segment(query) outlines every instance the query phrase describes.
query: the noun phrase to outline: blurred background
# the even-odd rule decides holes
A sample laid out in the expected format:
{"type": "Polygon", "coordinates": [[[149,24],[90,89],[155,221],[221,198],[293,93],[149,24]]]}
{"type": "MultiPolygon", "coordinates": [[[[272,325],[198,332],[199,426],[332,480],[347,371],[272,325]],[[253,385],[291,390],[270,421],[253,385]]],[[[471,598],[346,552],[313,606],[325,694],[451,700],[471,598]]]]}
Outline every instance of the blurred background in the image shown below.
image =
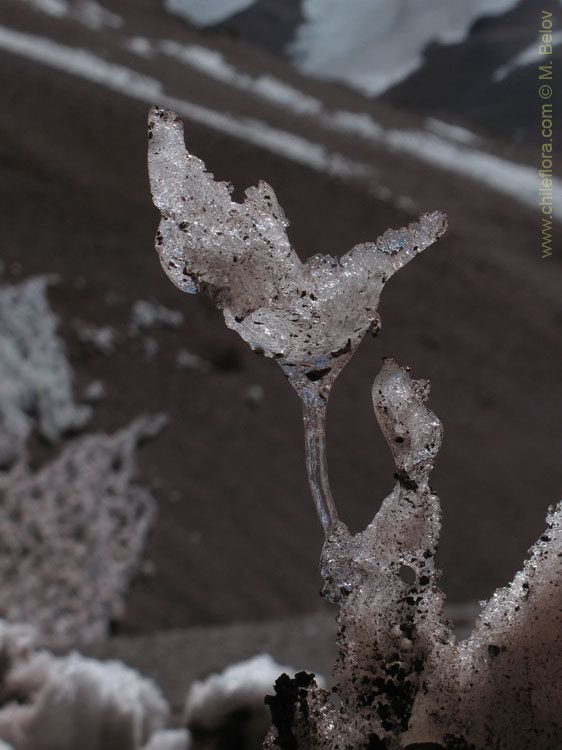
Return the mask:
{"type": "MultiPolygon", "coordinates": [[[[172,694],[193,677],[264,649],[301,667],[329,670],[334,612],[318,595],[322,534],[306,484],[300,405],[275,362],[253,355],[204,296],[183,296],[163,275],[153,246],[159,216],[151,201],[146,169],[146,119],[152,104],[173,108],[184,120],[187,145],[218,178],[233,182],[237,199],[261,178],[271,184],[290,221],[289,236],[301,258],[318,253],[340,254],[427,211],[445,209],[451,222],[447,236],[393,278],[382,295],[382,335],[366,339],[334,387],[327,426],[332,489],[341,517],[354,532],[367,525],[394,484],[392,460],[373,415],[369,389],[384,356],[392,356],[431,383],[430,406],[445,425],[445,440],[433,474],[433,486],[442,501],[441,583],[458,618],[511,579],[542,530],[547,506],[559,500],[562,489],[562,355],[561,182],[555,184],[553,254],[542,259],[538,183],[540,141],[538,85],[540,6],[532,0],[102,0],[2,0],[0,11],[0,180],[2,289],[18,286],[39,275],[56,274],[46,293],[72,381],[74,405],[89,403],[90,420],[46,437],[33,408],[23,407],[27,426],[25,449],[5,462],[2,491],[9,494],[14,466],[23,461],[33,475],[48,468],[73,442],[90,433],[116,433],[141,415],[166,414],[168,424],[140,450],[135,483],[153,496],[156,509],[119,612],[107,617],[111,639],[95,653],[123,654],[164,683],[172,694]],[[179,652],[164,639],[166,633],[184,643],[181,681],[161,654],[179,652]]],[[[553,68],[562,70],[562,5],[544,0],[553,17],[553,68]]],[[[9,368],[4,368],[2,419],[10,403],[9,368]]],[[[554,115],[561,117],[555,79],[554,115]]],[[[32,315],[29,331],[41,348],[32,315]]],[[[555,150],[562,148],[560,127],[555,132],[555,150]]]]}

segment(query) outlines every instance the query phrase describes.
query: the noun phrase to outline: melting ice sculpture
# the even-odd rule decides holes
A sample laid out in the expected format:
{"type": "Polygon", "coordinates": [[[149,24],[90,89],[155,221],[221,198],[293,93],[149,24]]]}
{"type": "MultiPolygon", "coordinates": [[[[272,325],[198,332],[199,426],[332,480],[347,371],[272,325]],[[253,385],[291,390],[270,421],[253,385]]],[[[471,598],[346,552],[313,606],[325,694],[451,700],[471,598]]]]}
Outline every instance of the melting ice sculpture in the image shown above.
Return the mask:
{"type": "Polygon", "coordinates": [[[442,213],[427,214],[406,229],[390,230],[375,242],[357,246],[340,260],[319,255],[302,264],[290,246],[285,230],[287,223],[270,187],[263,183],[247,191],[243,205],[231,201],[229,184],[215,182],[201,161],[185,151],[181,121],[174,113],[153,109],[149,121],[149,168],[154,202],[163,214],[156,244],[164,270],[179,288],[192,293],[204,289],[222,310],[227,323],[257,351],[278,360],[303,402],[308,477],[326,537],[321,563],[325,595],[339,605],[339,656],[334,672],[336,701],[307,674],[278,678],[275,696],[268,697],[274,725],[264,747],[271,750],[399,750],[555,750],[561,746],[562,730],[562,564],[562,503],[549,511],[546,531],[511,584],[495,593],[482,612],[469,639],[459,643],[443,613],[443,599],[434,562],[440,528],[440,504],[429,484],[429,475],[443,435],[439,419],[425,407],[429,387],[425,381],[415,381],[391,359],[386,361],[372,388],[375,413],[395,460],[397,484],[365,532],[353,536],[338,519],[329,488],[325,448],[325,415],[330,388],[368,329],[379,331],[377,307],[383,285],[394,272],[444,233],[447,221],[442,213]]]}
{"type": "Polygon", "coordinates": [[[373,243],[359,244],[340,259],[318,254],[303,264],[291,246],[286,233],[287,221],[271,187],[264,182],[247,190],[242,205],[231,200],[231,185],[215,181],[202,161],[185,150],[182,121],[174,112],[152,108],[149,118],[149,171],[153,200],[163,216],[155,240],[161,263],[169,278],[184,292],[206,291],[223,313],[226,321],[255,351],[277,360],[303,402],[307,469],[310,486],[323,528],[328,535],[338,520],[328,481],[325,438],[326,409],[331,386],[369,329],[378,332],[380,325],[377,309],[384,283],[400,268],[445,233],[447,222],[442,212],[421,215],[419,222],[398,230],[389,230],[373,243]]]}

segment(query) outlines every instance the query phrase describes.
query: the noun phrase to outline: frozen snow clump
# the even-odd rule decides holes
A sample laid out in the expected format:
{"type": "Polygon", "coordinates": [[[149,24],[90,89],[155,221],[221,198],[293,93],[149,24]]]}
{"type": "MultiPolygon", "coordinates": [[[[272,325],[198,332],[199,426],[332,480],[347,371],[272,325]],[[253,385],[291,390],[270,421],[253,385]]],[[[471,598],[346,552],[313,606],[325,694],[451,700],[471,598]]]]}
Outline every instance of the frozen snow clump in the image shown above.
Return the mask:
{"type": "Polygon", "coordinates": [[[163,424],[163,417],[142,417],[114,435],[94,434],[71,441],[58,457],[34,474],[24,465],[19,465],[8,473],[0,474],[0,499],[4,521],[0,526],[0,611],[9,621],[31,623],[37,628],[42,638],[57,643],[95,640],[105,635],[110,621],[122,616],[123,600],[129,581],[139,562],[145,538],[154,515],[155,505],[150,493],[134,481],[136,448],[140,441],[155,434],[163,424]]]}
{"type": "Polygon", "coordinates": [[[50,441],[55,441],[66,431],[83,427],[90,417],[90,407],[75,405],[72,393],[72,370],[66,358],[63,342],[57,334],[57,319],[49,307],[46,292],[50,279],[46,277],[36,277],[19,284],[0,287],[0,469],[6,469],[25,458],[25,445],[30,434],[35,427],[41,436],[50,441]]]}
{"type": "Polygon", "coordinates": [[[183,742],[162,744],[164,731],[169,715],[169,709],[157,686],[120,662],[100,662],[74,653],[60,658],[47,651],[34,649],[34,636],[27,627],[12,625],[0,620],[0,651],[2,662],[0,677],[0,738],[7,746],[23,750],[136,750],[188,750],[188,734],[183,732],[183,742]]]}

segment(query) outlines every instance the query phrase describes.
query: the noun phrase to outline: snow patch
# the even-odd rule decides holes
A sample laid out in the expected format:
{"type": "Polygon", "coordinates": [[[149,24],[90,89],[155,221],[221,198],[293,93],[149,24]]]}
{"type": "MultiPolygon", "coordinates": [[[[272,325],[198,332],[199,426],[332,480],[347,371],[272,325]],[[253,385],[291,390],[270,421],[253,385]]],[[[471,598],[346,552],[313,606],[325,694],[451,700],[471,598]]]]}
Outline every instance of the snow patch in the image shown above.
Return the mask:
{"type": "Polygon", "coordinates": [[[154,47],[151,41],[145,37],[136,36],[128,39],[126,43],[126,48],[133,53],[145,58],[149,59],[153,57],[155,53],[154,47]]]}
{"type": "MultiPolygon", "coordinates": [[[[385,132],[384,141],[389,147],[423,161],[457,174],[465,176],[517,201],[530,208],[536,208],[538,204],[538,176],[536,168],[512,162],[481,150],[461,146],[447,141],[433,134],[412,130],[390,130],[385,132]]],[[[562,200],[554,200],[553,217],[562,220],[562,200]]],[[[562,179],[553,178],[553,193],[562,197],[562,179]]]]}
{"type": "Polygon", "coordinates": [[[286,83],[270,75],[261,75],[255,78],[240,71],[228,62],[220,52],[197,45],[183,45],[170,40],[164,40],[159,45],[159,49],[166,54],[210,77],[241,90],[247,91],[277,106],[283,106],[298,114],[318,115],[322,110],[322,103],[317,99],[307,95],[286,83]]]}
{"type": "Polygon", "coordinates": [[[156,325],[163,325],[172,328],[177,328],[184,322],[184,315],[179,311],[170,309],[154,301],[138,300],[133,306],[131,317],[131,328],[132,332],[152,327],[156,325]]]}
{"type": "Polygon", "coordinates": [[[157,46],[162,52],[212,78],[239,90],[245,91],[275,106],[281,107],[299,116],[314,116],[324,128],[338,132],[355,135],[366,138],[373,138],[381,135],[382,129],[368,113],[341,110],[327,111],[320,100],[270,75],[262,75],[255,77],[242,72],[225,59],[222,54],[214,50],[197,45],[183,45],[170,40],[164,40],[157,46]]]}
{"type": "Polygon", "coordinates": [[[66,431],[83,427],[92,415],[89,407],[77,406],[73,400],[72,389],[73,373],[66,357],[64,345],[57,332],[58,320],[49,307],[46,291],[51,279],[47,277],[36,277],[16,286],[0,287],[0,467],[5,468],[24,460],[27,440],[34,428],[47,440],[54,442],[66,431]]]}
{"type": "Polygon", "coordinates": [[[187,750],[189,737],[183,732],[183,743],[162,742],[167,733],[164,728],[169,718],[169,708],[156,684],[118,661],[100,662],[74,653],[60,658],[45,650],[34,650],[34,636],[27,626],[11,625],[0,619],[0,650],[2,654],[2,669],[0,687],[4,699],[0,708],[0,748],[16,747],[22,750],[44,750],[49,747],[58,750],[75,750],[81,746],[92,750],[106,750],[108,746],[128,750],[187,750]]]}
{"type": "Polygon", "coordinates": [[[106,356],[111,355],[115,350],[115,331],[109,326],[98,326],[82,322],[78,322],[76,327],[79,340],[83,343],[91,346],[98,351],[106,356]]]}
{"type": "Polygon", "coordinates": [[[473,145],[477,143],[481,140],[475,133],[461,126],[455,125],[433,118],[428,118],[425,122],[426,128],[435,135],[443,137],[451,141],[465,145],[473,145]]]}
{"type": "Polygon", "coordinates": [[[187,119],[257,146],[295,162],[316,170],[338,176],[365,179],[371,177],[372,171],[368,165],[347,158],[340,154],[328,151],[325,147],[295,134],[273,127],[262,121],[221,112],[164,94],[161,81],[140,74],[127,67],[109,62],[89,51],[56,43],[46,38],[19,32],[0,25],[0,48],[51,67],[117,91],[130,98],[152,104],[157,101],[162,105],[177,112],[187,119]]]}
{"type": "MultiPolygon", "coordinates": [[[[128,97],[151,104],[156,101],[187,119],[257,146],[315,170],[346,178],[373,179],[372,169],[368,165],[327,150],[324,146],[292,133],[273,127],[263,121],[224,113],[165,94],[160,81],[140,74],[129,68],[109,62],[86,50],[61,45],[47,39],[19,32],[0,26],[0,48],[117,91],[128,97]]],[[[516,200],[527,206],[536,207],[538,187],[536,170],[531,167],[514,163],[477,149],[465,147],[450,140],[460,141],[458,130],[454,139],[449,127],[447,138],[431,133],[421,131],[385,130],[368,115],[362,113],[336,112],[332,114],[322,111],[321,118],[327,128],[356,134],[369,139],[383,147],[389,147],[408,154],[412,157],[466,176],[516,200]]],[[[562,204],[559,200],[555,205],[554,215],[558,218],[562,215],[562,204]]],[[[554,179],[554,192],[562,190],[562,180],[554,179]]],[[[385,188],[379,188],[381,198],[390,198],[385,188]]],[[[502,0],[506,7],[513,0],[502,0]]]]}
{"type": "Polygon", "coordinates": [[[84,402],[93,404],[97,403],[105,398],[107,394],[106,388],[103,382],[99,380],[97,380],[90,383],[86,388],[83,395],[84,402]]]}
{"type": "Polygon", "coordinates": [[[192,370],[202,372],[208,372],[211,368],[211,363],[198,355],[192,353],[187,350],[182,348],[177,352],[175,364],[178,369],[183,370],[192,370]]]}
{"type": "Polygon", "coordinates": [[[164,7],[169,12],[182,17],[197,26],[203,27],[219,23],[233,15],[250,7],[256,0],[164,0],[164,7]]]}
{"type": "Polygon", "coordinates": [[[191,746],[191,736],[188,730],[183,729],[167,730],[161,730],[156,732],[152,735],[148,744],[142,750],[188,750],[191,746]]]}
{"type": "MultiPolygon", "coordinates": [[[[517,69],[541,62],[545,60],[545,56],[539,52],[539,47],[541,43],[540,39],[537,40],[520,52],[510,61],[496,70],[493,76],[494,82],[499,83],[503,81],[517,69]]],[[[553,32],[551,44],[553,48],[562,44],[562,31],[553,32]]]]}
{"type": "Polygon", "coordinates": [[[439,0],[401,0],[350,0],[344,3],[339,0],[303,0],[304,21],[297,31],[295,42],[291,45],[290,52],[296,65],[304,72],[324,79],[340,81],[370,96],[378,95],[409,76],[423,64],[423,51],[432,41],[447,44],[457,43],[466,38],[474,21],[483,16],[501,15],[516,5],[519,0],[449,0],[446,4],[439,0]]]}
{"type": "Polygon", "coordinates": [[[52,17],[61,18],[67,17],[77,21],[94,30],[99,30],[103,28],[120,28],[125,23],[121,17],[103,7],[95,0],[77,0],[73,2],[69,0],[19,0],[35,9],[52,17]]]}

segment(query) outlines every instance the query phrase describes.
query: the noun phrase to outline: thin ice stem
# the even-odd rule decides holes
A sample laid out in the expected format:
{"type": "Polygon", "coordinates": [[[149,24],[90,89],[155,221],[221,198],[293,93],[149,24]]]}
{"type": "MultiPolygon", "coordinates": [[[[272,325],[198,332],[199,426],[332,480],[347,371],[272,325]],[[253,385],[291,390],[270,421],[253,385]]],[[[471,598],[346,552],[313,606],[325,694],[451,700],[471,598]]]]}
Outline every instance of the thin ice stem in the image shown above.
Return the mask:
{"type": "Polygon", "coordinates": [[[306,464],[309,484],[320,520],[327,537],[338,521],[337,513],[329,485],[327,461],[326,432],[327,400],[306,392],[300,394],[302,399],[304,424],[306,464]]]}

